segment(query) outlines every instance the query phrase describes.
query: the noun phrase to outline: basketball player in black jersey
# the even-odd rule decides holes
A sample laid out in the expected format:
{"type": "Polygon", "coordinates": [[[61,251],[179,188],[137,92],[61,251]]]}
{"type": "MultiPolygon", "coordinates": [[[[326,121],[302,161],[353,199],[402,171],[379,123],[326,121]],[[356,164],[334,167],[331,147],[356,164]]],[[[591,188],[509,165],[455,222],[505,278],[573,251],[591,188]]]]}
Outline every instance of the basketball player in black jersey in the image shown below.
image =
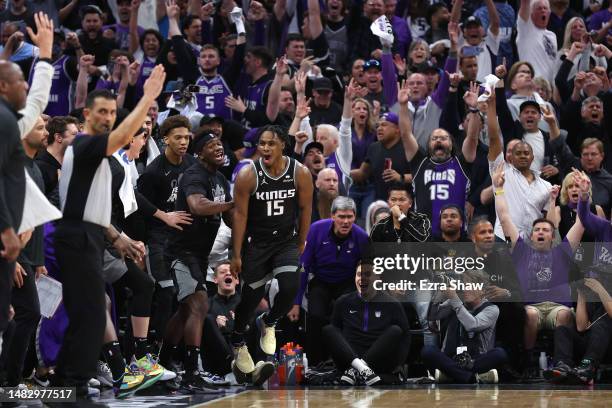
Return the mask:
{"type": "Polygon", "coordinates": [[[276,350],[274,326],[291,308],[299,286],[299,257],[303,250],[310,223],[313,191],[312,177],[306,167],[282,154],[289,142],[287,133],[276,125],[260,128],[257,147],[261,158],[240,171],[235,182],[234,197],[235,204],[232,235],[233,243],[232,272],[239,275],[243,284],[241,302],[236,310],[235,326],[232,335],[235,357],[232,368],[237,380],[242,383],[251,375],[251,381],[256,384],[261,383],[273,373],[273,366],[269,363],[260,362],[255,366],[244,341],[243,336],[258,304],[264,296],[266,283],[274,278],[278,281],[279,289],[270,311],[258,317],[256,322],[260,332],[260,348],[268,355],[273,355],[276,350]]]}

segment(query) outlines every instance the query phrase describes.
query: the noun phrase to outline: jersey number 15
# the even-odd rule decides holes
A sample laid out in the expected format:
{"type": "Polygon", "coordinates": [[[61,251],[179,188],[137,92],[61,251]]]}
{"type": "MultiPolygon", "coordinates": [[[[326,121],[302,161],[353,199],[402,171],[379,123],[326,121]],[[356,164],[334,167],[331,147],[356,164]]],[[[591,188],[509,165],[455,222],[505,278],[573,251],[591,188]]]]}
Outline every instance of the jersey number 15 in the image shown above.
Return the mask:
{"type": "Polygon", "coordinates": [[[282,215],[284,212],[283,200],[274,200],[272,201],[267,201],[267,216],[273,216],[282,215]]]}
{"type": "Polygon", "coordinates": [[[449,197],[449,186],[445,184],[433,184],[429,186],[430,192],[430,200],[447,200],[449,197]]]}

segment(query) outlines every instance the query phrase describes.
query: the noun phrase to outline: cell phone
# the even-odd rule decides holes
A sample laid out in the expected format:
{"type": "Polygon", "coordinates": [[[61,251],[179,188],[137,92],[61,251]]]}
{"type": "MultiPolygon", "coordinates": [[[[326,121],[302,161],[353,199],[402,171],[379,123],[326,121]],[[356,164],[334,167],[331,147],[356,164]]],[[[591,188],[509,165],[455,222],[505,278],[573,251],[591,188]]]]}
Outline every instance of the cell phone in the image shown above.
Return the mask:
{"type": "Polygon", "coordinates": [[[384,170],[390,170],[392,167],[392,159],[390,158],[386,158],[384,164],[384,170]]]}
{"type": "Polygon", "coordinates": [[[199,93],[200,91],[200,86],[196,85],[191,85],[187,87],[187,91],[191,93],[199,93]]]}

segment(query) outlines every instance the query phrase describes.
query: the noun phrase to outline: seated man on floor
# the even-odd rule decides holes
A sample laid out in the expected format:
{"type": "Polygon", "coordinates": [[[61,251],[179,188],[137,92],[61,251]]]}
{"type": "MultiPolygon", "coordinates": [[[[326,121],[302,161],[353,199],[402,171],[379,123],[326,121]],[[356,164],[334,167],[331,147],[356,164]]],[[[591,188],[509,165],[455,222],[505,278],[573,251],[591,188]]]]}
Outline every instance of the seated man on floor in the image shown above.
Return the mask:
{"type": "Polygon", "coordinates": [[[375,290],[373,286],[374,278],[371,261],[363,261],[357,268],[355,280],[357,291],[342,296],[335,302],[330,325],[323,327],[323,340],[327,345],[333,360],[339,370],[344,372],[341,378],[341,383],[347,385],[372,385],[382,382],[379,375],[391,373],[406,360],[410,347],[409,324],[401,304],[385,292],[375,290]]]}
{"type": "MultiPolygon", "coordinates": [[[[428,369],[435,370],[435,382],[476,383],[498,383],[498,374],[496,369],[507,361],[507,353],[501,347],[495,347],[495,328],[499,312],[499,307],[485,299],[485,293],[483,289],[463,290],[461,299],[453,289],[448,289],[440,293],[447,299],[440,303],[431,303],[430,318],[440,320],[448,318],[446,334],[442,350],[429,346],[424,346],[421,353],[424,364],[428,369]]],[[[487,277],[477,272],[465,272],[461,280],[465,283],[486,285],[487,277]]]]}

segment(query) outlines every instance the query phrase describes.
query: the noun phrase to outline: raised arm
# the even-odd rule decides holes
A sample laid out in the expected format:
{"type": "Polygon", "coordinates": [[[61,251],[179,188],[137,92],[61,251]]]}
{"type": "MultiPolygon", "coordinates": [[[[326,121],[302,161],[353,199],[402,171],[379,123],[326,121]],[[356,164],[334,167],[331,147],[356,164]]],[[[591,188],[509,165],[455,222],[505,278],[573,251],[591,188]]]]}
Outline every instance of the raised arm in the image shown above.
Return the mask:
{"type": "Polygon", "coordinates": [[[129,53],[132,54],[138,50],[140,46],[140,40],[138,30],[138,12],[141,4],[141,0],[132,0],[130,7],[129,30],[129,53]]]}
{"type": "Polygon", "coordinates": [[[450,85],[449,73],[457,72],[457,58],[459,33],[459,29],[456,24],[450,23],[448,29],[449,36],[451,43],[449,54],[446,60],[443,73],[436,89],[431,96],[432,99],[442,110],[448,94],[450,85]]]}
{"type": "Polygon", "coordinates": [[[495,4],[492,0],[484,0],[487,8],[489,19],[489,29],[494,36],[497,36],[499,33],[500,24],[500,20],[495,4]]]}
{"type": "Polygon", "coordinates": [[[455,0],[452,9],[451,8],[450,22],[453,23],[460,24],[462,5],[463,7],[463,0],[455,0]]]}
{"type": "Polygon", "coordinates": [[[187,197],[187,203],[189,207],[191,214],[198,216],[210,216],[222,213],[232,209],[234,206],[234,201],[224,202],[217,202],[207,199],[204,195],[200,194],[192,194],[187,197]]]}
{"type": "Polygon", "coordinates": [[[381,59],[381,63],[383,82],[383,88],[386,104],[389,108],[397,102],[397,83],[398,83],[396,71],[391,49],[386,47],[384,47],[381,59]]]}
{"type": "Polygon", "coordinates": [[[79,70],[77,79],[76,83],[75,98],[75,108],[84,108],[88,90],[89,68],[93,65],[95,56],[87,54],[81,57],[79,61],[79,70]]]}
{"type": "Polygon", "coordinates": [[[142,125],[147,115],[149,108],[162,91],[166,75],[163,65],[157,65],[152,71],[150,76],[145,83],[143,87],[144,93],[142,97],[136,106],[132,111],[115,130],[110,133],[107,146],[107,156],[111,155],[131,140],[135,133],[142,125]]]}
{"type": "Polygon", "coordinates": [[[319,4],[319,0],[308,0],[308,12],[309,18],[308,18],[310,34],[311,34],[312,38],[318,38],[323,31],[323,27],[321,19],[321,13],[319,4]]]}
{"type": "Polygon", "coordinates": [[[529,20],[531,11],[531,5],[530,7],[531,0],[521,0],[520,2],[520,6],[518,14],[521,19],[526,22],[529,20]]]}
{"type": "Polygon", "coordinates": [[[284,55],[276,60],[276,70],[274,79],[270,86],[266,110],[266,116],[270,122],[274,122],[278,116],[281,91],[283,80],[288,70],[287,62],[284,55]]]}
{"type": "Polygon", "coordinates": [[[560,221],[560,208],[556,204],[556,200],[559,194],[559,186],[555,185],[551,187],[549,198],[549,202],[547,214],[546,218],[554,224],[555,228],[558,228],[560,221]]]}
{"type": "Polygon", "coordinates": [[[398,94],[399,112],[399,121],[400,133],[406,159],[409,163],[412,160],[418,151],[419,147],[416,139],[412,132],[412,122],[410,118],[410,113],[408,108],[409,94],[410,92],[408,88],[407,81],[404,81],[401,85],[397,85],[398,89],[397,96],[398,94]]]}
{"type": "Polygon", "coordinates": [[[488,159],[491,163],[496,160],[503,150],[503,144],[500,135],[499,127],[497,119],[496,99],[495,94],[495,89],[492,89],[492,93],[487,102],[487,127],[489,138],[489,146],[488,159]]]}
{"type": "Polygon", "coordinates": [[[479,113],[477,107],[478,89],[478,85],[472,82],[470,85],[470,90],[466,92],[463,99],[469,107],[468,118],[468,125],[466,131],[466,137],[464,140],[462,147],[462,153],[464,158],[468,163],[472,163],[476,157],[476,152],[479,140],[479,136],[481,129],[481,122],[479,113]]]}
{"type": "Polygon", "coordinates": [[[578,210],[577,208],[578,217],[586,230],[590,233],[595,236],[596,239],[601,239],[604,231],[611,229],[610,223],[606,220],[598,217],[591,212],[589,206],[590,198],[591,182],[588,176],[583,172],[576,170],[573,171],[574,178],[574,182],[577,183],[580,188],[580,199],[578,203],[578,210]]]}
{"type": "Polygon", "coordinates": [[[504,189],[505,177],[504,173],[505,163],[501,162],[492,177],[494,188],[496,212],[501,224],[504,234],[511,239],[513,249],[519,237],[519,233],[510,216],[507,202],[504,195],[504,189]]]}

